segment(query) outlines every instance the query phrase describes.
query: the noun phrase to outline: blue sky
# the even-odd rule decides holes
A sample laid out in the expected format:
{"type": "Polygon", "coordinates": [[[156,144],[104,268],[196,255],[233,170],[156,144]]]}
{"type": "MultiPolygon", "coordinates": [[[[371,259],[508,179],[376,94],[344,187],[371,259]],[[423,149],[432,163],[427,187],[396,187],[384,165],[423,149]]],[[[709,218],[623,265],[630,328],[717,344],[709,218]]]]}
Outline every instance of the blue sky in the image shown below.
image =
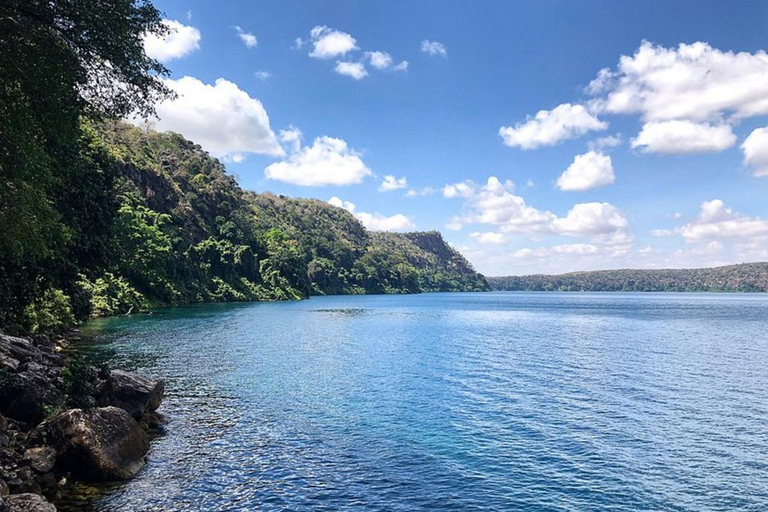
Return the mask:
{"type": "Polygon", "coordinates": [[[627,267],[692,267],[768,259],[768,200],[768,116],[768,2],[645,1],[637,5],[613,1],[461,2],[455,1],[343,2],[157,1],[174,31],[170,38],[145,42],[148,53],[164,61],[172,73],[169,84],[179,92],[179,100],[159,105],[155,128],[179,131],[225,162],[244,188],[325,200],[349,209],[371,229],[438,230],[487,275],[627,267]]]}

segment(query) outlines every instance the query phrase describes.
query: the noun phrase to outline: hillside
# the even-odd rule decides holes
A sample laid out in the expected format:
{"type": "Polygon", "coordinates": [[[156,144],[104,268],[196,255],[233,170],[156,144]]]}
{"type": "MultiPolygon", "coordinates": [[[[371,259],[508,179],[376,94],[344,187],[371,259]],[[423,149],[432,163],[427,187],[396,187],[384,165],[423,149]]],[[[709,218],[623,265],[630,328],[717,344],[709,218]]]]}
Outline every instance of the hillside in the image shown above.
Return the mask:
{"type": "Polygon", "coordinates": [[[45,279],[28,303],[5,313],[0,324],[24,326],[26,330],[44,330],[45,324],[66,324],[90,314],[109,315],[154,306],[204,302],[295,299],[324,294],[411,293],[430,291],[470,291],[490,289],[487,283],[460,254],[446,244],[439,233],[369,233],[351,213],[319,200],[290,198],[267,193],[259,194],[242,190],[220,162],[178,134],[152,132],[118,122],[109,122],[83,128],[81,152],[96,178],[79,184],[77,197],[69,197],[69,201],[86,201],[89,207],[76,218],[78,236],[66,253],[52,254],[54,260],[62,261],[68,278],[45,279]]]}
{"type": "Polygon", "coordinates": [[[712,268],[690,269],[633,270],[629,269],[569,273],[558,275],[537,275],[494,277],[489,277],[488,281],[493,290],[520,291],[625,291],[648,292],[768,292],[768,262],[724,266],[712,268]]]}

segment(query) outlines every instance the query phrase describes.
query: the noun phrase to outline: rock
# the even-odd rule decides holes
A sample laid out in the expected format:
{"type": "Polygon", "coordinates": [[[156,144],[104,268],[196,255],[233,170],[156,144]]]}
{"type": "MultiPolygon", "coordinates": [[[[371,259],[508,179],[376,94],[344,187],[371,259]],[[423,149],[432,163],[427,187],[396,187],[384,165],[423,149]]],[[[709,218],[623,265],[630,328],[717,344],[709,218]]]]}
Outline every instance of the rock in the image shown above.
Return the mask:
{"type": "Polygon", "coordinates": [[[8,512],[56,512],[56,507],[38,494],[27,493],[23,494],[11,495],[5,498],[8,512]]]}
{"type": "Polygon", "coordinates": [[[49,423],[49,430],[51,438],[59,453],[57,461],[59,465],[86,479],[95,480],[118,480],[132,477],[143,467],[149,446],[147,435],[137,422],[125,410],[112,406],[90,410],[74,409],[60,414],[49,423]]]}
{"type": "Polygon", "coordinates": [[[164,416],[156,412],[148,412],[141,417],[140,424],[144,429],[158,429],[163,426],[167,422],[164,416]]]}
{"type": "Polygon", "coordinates": [[[137,420],[140,420],[145,413],[155,411],[160,405],[164,392],[164,385],[162,380],[155,381],[121,370],[113,370],[103,385],[97,400],[98,405],[102,407],[111,406],[118,407],[126,411],[137,420]]]}
{"type": "Polygon", "coordinates": [[[6,432],[8,429],[8,421],[1,413],[0,415],[0,432],[6,432]]]}
{"type": "Polygon", "coordinates": [[[14,494],[25,493],[32,493],[37,494],[41,493],[41,489],[37,482],[33,471],[27,467],[18,469],[17,474],[17,478],[9,482],[11,490],[14,494]]]}
{"type": "Polygon", "coordinates": [[[22,462],[26,462],[31,468],[40,473],[46,473],[52,470],[55,464],[57,455],[55,448],[48,446],[27,449],[24,453],[22,458],[22,462]]]}
{"type": "Polygon", "coordinates": [[[0,479],[0,497],[7,496],[10,492],[8,485],[5,481],[0,479]]]}

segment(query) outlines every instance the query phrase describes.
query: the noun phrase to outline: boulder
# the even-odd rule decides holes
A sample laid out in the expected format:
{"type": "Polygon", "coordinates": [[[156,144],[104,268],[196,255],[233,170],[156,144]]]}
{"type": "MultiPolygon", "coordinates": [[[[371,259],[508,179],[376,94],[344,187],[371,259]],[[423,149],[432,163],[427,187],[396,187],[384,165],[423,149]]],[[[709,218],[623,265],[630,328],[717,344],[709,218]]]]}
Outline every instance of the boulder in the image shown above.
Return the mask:
{"type": "Polygon", "coordinates": [[[41,446],[43,447],[30,448],[25,451],[22,458],[22,462],[26,463],[34,470],[40,473],[46,473],[52,470],[55,464],[57,455],[55,448],[48,446],[41,446]]]}
{"type": "Polygon", "coordinates": [[[57,508],[43,497],[37,494],[26,493],[24,494],[18,494],[7,496],[5,500],[8,512],[56,512],[57,508]]]}
{"type": "Polygon", "coordinates": [[[57,465],[69,470],[82,478],[90,480],[119,480],[132,477],[143,467],[149,446],[147,435],[136,420],[123,409],[112,406],[90,410],[74,409],[62,413],[49,422],[48,427],[51,439],[58,452],[57,465]]]}
{"type": "Polygon", "coordinates": [[[155,381],[121,370],[113,370],[106,381],[101,387],[97,402],[100,407],[112,406],[120,408],[126,411],[136,420],[140,420],[145,413],[154,412],[160,405],[164,392],[164,385],[162,380],[155,381]]]}

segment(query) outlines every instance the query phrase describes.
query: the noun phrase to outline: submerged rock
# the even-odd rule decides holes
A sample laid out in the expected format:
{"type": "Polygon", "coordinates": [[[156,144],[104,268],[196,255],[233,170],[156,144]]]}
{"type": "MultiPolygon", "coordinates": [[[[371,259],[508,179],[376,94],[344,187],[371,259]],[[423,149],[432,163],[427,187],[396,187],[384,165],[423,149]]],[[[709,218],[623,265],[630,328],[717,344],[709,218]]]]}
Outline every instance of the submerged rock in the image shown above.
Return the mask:
{"type": "MultiPolygon", "coordinates": [[[[47,501],[44,497],[37,494],[27,493],[7,496],[5,499],[5,503],[7,512],[56,512],[56,507],[47,501]]],[[[0,507],[0,511],[3,511],[2,507],[0,507]]]]}
{"type": "Polygon", "coordinates": [[[106,382],[102,385],[97,402],[101,407],[112,406],[120,408],[126,411],[138,421],[147,413],[152,413],[160,406],[164,392],[164,384],[162,380],[155,381],[121,370],[112,370],[106,382]]]}
{"type": "Polygon", "coordinates": [[[57,464],[71,471],[82,478],[92,480],[119,480],[132,477],[143,467],[149,446],[147,435],[136,420],[123,409],[111,406],[91,410],[73,409],[60,414],[48,424],[49,432],[59,453],[57,464]]]}

